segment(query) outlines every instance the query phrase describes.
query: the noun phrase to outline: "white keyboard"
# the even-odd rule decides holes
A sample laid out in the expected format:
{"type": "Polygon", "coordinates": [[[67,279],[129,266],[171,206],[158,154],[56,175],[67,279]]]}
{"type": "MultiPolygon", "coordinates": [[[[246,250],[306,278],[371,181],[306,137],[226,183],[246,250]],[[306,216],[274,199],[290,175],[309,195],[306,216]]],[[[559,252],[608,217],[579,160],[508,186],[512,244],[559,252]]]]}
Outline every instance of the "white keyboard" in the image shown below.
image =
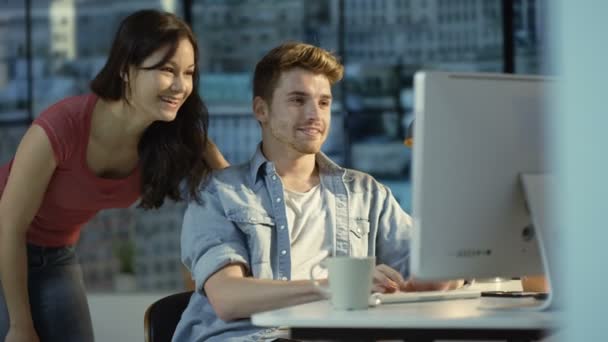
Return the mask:
{"type": "Polygon", "coordinates": [[[374,305],[396,303],[421,302],[426,301],[436,301],[458,299],[470,299],[479,298],[481,295],[481,291],[469,289],[455,289],[457,290],[437,291],[404,292],[389,293],[385,294],[377,293],[372,294],[370,298],[370,305],[374,305]]]}

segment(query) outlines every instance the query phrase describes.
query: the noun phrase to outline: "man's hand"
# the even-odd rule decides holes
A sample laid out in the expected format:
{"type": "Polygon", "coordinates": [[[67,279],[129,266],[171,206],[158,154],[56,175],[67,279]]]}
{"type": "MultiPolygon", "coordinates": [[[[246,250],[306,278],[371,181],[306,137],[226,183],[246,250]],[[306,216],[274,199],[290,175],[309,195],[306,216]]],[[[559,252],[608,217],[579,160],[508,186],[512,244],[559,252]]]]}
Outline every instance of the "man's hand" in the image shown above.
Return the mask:
{"type": "Polygon", "coordinates": [[[406,286],[406,282],[400,273],[392,268],[384,264],[376,265],[373,276],[373,285],[372,290],[373,292],[388,293],[392,293],[400,290],[401,288],[406,286]]]}
{"type": "Polygon", "coordinates": [[[464,282],[463,280],[455,280],[440,282],[424,282],[415,280],[411,278],[403,284],[399,291],[411,292],[416,291],[442,291],[455,289],[463,286],[464,282]]]}
{"type": "Polygon", "coordinates": [[[384,264],[380,264],[375,267],[373,279],[373,292],[388,293],[392,293],[398,291],[410,292],[417,291],[441,291],[455,289],[462,286],[465,282],[462,280],[456,280],[441,282],[424,282],[415,280],[411,278],[406,281],[399,272],[384,264]]]}

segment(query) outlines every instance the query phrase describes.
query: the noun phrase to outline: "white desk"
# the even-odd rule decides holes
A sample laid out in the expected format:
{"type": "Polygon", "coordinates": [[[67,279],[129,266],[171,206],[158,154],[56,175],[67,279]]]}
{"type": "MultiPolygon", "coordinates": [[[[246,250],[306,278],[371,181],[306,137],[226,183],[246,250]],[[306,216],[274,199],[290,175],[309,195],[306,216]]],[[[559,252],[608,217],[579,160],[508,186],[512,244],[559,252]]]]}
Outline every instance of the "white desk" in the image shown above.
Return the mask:
{"type": "Polygon", "coordinates": [[[488,297],[479,299],[455,300],[417,303],[384,305],[360,311],[334,311],[327,301],[320,301],[252,315],[252,321],[255,325],[267,327],[278,326],[290,327],[292,338],[299,339],[335,338],[348,340],[361,339],[365,340],[384,339],[404,339],[414,341],[425,341],[457,339],[464,340],[537,340],[547,335],[559,325],[555,312],[519,311],[500,311],[479,309],[480,304],[487,304],[488,297]]]}

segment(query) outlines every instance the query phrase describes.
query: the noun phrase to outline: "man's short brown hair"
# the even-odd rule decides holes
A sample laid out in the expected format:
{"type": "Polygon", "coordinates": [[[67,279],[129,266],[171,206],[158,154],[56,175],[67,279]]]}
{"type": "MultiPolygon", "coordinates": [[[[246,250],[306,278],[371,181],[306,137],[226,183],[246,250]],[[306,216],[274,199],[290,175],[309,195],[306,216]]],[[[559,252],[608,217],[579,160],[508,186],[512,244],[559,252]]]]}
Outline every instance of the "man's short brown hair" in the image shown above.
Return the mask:
{"type": "Polygon", "coordinates": [[[343,76],[344,68],[335,55],[319,47],[299,42],[287,42],[271,50],[257,63],[254,74],[253,83],[253,97],[259,96],[270,105],[273,93],[276,87],[281,73],[299,67],[317,74],[325,75],[328,79],[331,85],[341,80],[343,76]]]}

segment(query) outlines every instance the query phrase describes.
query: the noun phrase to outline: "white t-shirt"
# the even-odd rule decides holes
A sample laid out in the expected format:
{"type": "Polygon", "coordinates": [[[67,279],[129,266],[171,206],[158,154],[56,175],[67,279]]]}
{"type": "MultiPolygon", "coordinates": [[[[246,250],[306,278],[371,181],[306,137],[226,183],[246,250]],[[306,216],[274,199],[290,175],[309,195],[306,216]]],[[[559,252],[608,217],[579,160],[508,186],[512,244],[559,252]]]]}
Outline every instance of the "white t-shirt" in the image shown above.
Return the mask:
{"type": "MultiPolygon", "coordinates": [[[[310,269],[331,254],[333,245],[333,234],[328,214],[327,205],[323,200],[321,183],[304,193],[292,191],[284,189],[285,197],[286,211],[289,229],[291,246],[291,280],[310,279],[310,269]]],[[[324,268],[315,268],[315,278],[322,278],[328,277],[324,268]]]]}

